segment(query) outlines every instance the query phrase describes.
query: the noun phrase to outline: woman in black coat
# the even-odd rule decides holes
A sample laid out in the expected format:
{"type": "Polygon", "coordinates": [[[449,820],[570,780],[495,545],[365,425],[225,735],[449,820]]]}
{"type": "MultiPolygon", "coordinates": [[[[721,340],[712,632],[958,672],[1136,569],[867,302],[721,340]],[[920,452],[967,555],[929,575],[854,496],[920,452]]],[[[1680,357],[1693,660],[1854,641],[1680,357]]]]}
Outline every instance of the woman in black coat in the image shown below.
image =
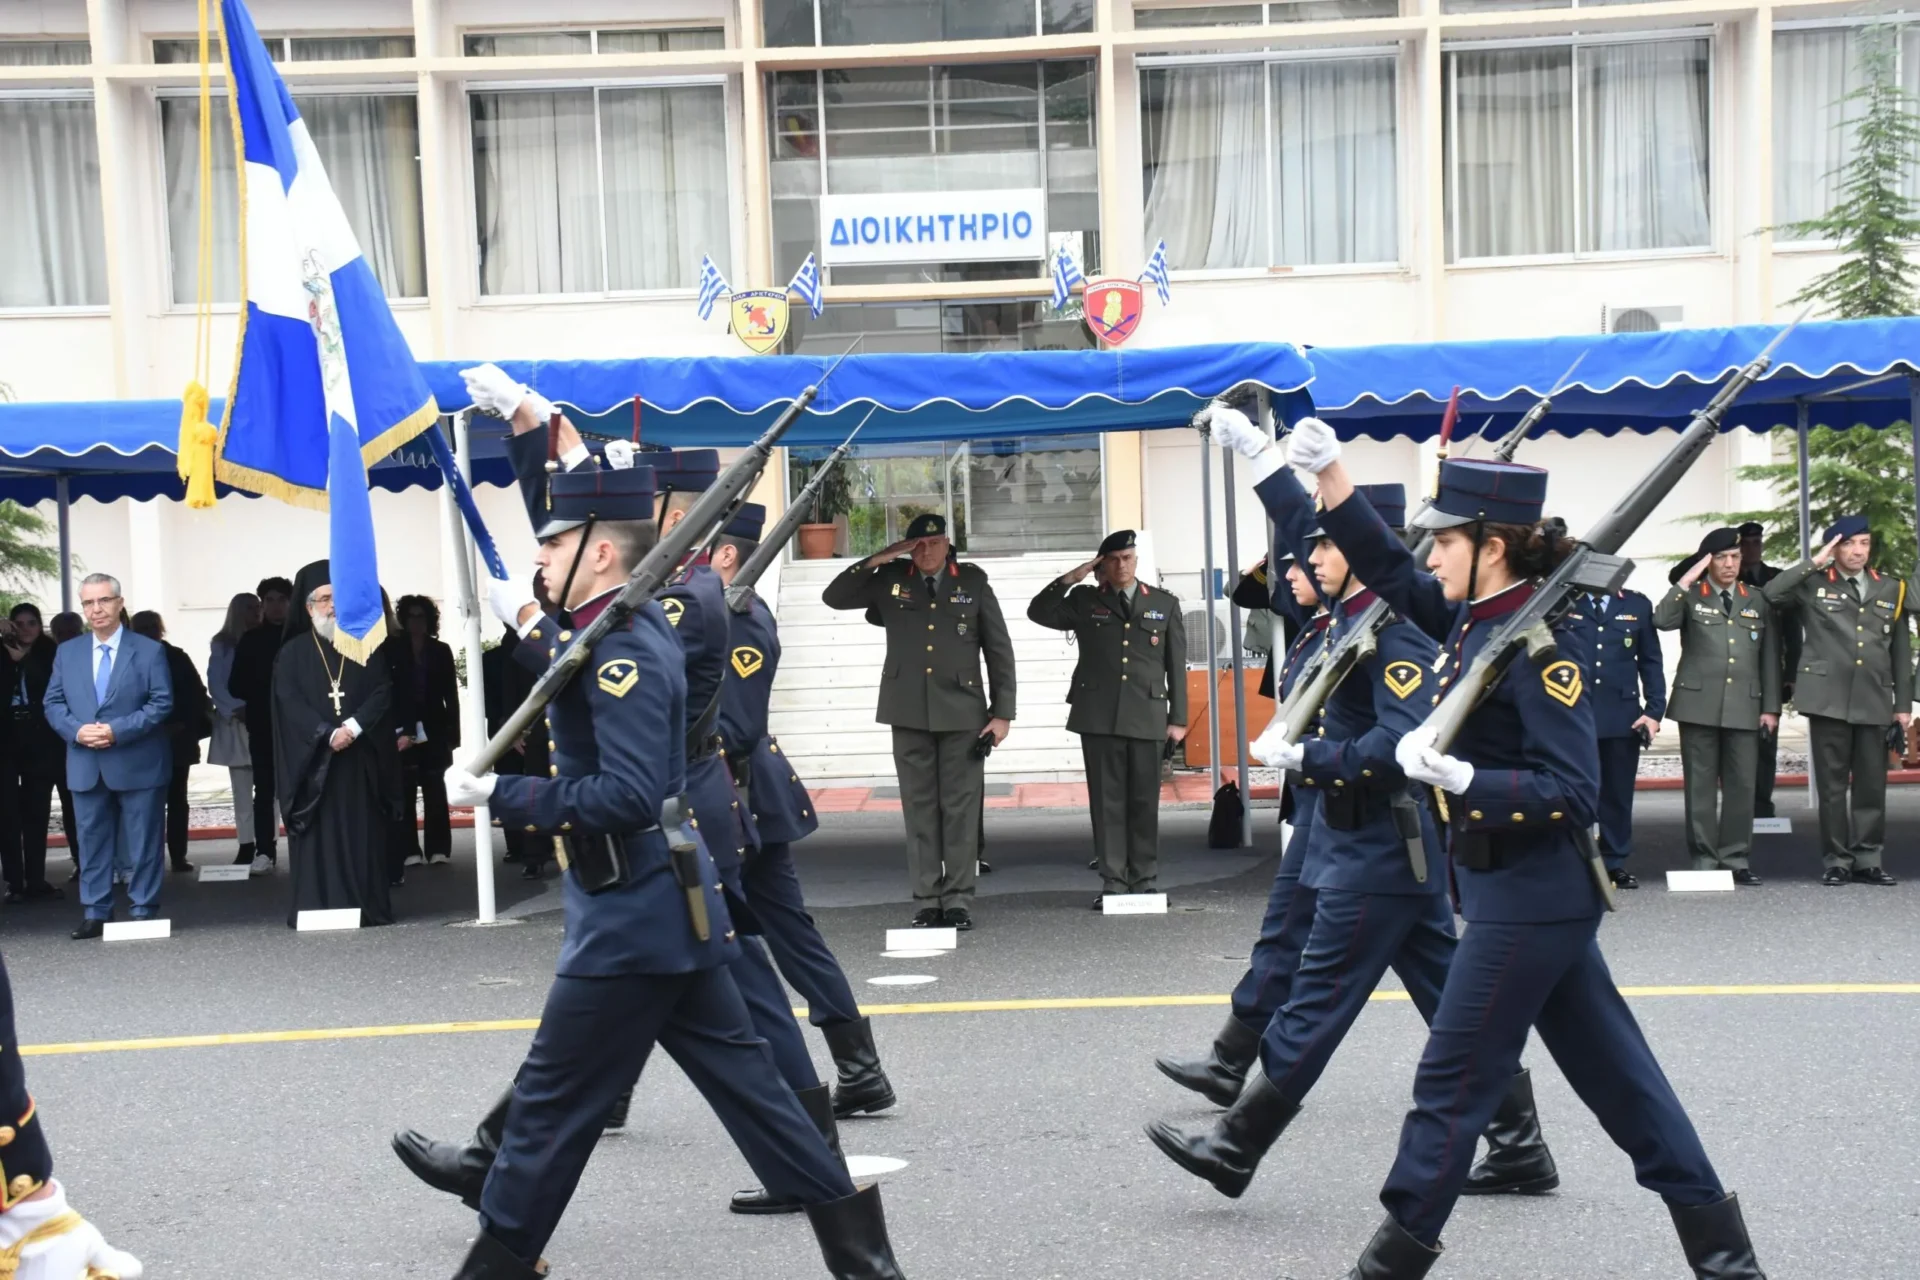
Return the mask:
{"type": "MultiPolygon", "coordinates": [[[[438,638],[440,614],[432,600],[422,595],[406,595],[395,606],[401,632],[385,649],[391,666],[406,812],[412,814],[416,792],[421,796],[425,834],[424,860],[429,863],[447,863],[451,854],[451,828],[444,776],[461,741],[458,679],[452,649],[438,638]]],[[[405,858],[405,865],[418,865],[424,859],[420,846],[415,842],[405,858]]]]}

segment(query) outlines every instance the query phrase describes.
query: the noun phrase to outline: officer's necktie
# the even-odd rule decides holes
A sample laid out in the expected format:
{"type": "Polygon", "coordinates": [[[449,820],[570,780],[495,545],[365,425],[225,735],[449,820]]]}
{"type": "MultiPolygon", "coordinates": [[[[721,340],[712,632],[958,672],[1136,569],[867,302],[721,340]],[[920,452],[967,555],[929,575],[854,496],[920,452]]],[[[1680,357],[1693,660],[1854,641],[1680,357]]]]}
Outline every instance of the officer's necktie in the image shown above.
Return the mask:
{"type": "Polygon", "coordinates": [[[99,646],[99,656],[95,679],[96,701],[97,705],[104,704],[111,676],[113,655],[111,646],[102,642],[99,646]]]}
{"type": "Polygon", "coordinates": [[[923,580],[925,585],[928,600],[933,600],[937,599],[937,589],[936,578],[932,575],[926,575],[923,580]]]}
{"type": "Polygon", "coordinates": [[[1733,613],[1733,606],[1730,590],[1724,588],[1719,592],[1721,599],[1723,612],[1726,616],[1731,617],[1733,613]]]}
{"type": "Polygon", "coordinates": [[[1864,597],[1860,580],[1856,577],[1852,577],[1848,579],[1851,592],[1857,604],[1863,602],[1864,597]]]}

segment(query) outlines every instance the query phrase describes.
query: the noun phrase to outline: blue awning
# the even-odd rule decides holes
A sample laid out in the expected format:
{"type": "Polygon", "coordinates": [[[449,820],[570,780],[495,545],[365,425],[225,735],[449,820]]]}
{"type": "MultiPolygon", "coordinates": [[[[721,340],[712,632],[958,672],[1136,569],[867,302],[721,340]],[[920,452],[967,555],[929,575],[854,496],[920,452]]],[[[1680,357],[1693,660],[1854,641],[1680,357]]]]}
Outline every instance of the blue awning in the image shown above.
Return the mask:
{"type": "MultiPolygon", "coordinates": [[[[1619,335],[1313,348],[1309,353],[1316,372],[1313,393],[1318,413],[1346,436],[1428,439],[1437,433],[1450,391],[1461,387],[1461,437],[1479,432],[1490,413],[1494,435],[1508,428],[1584,354],[1573,381],[1556,399],[1542,429],[1567,435],[1684,428],[1722,380],[1752,359],[1779,331],[1779,326],[1745,326],[1619,335]]],[[[1762,431],[1796,425],[1798,401],[1807,400],[1811,425],[1887,427],[1909,419],[1909,375],[1920,368],[1920,317],[1801,324],[1781,347],[1766,378],[1743,393],[1724,418],[1723,427],[1762,431]]]]}

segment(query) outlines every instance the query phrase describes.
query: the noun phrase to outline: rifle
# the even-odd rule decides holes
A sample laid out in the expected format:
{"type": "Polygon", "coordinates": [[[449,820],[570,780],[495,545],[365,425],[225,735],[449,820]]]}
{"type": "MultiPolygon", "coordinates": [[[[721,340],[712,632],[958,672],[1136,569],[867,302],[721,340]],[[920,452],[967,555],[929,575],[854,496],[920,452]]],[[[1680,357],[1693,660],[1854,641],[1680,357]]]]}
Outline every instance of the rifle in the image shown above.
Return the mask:
{"type": "MultiPolygon", "coordinates": [[[[1519,610],[1508,617],[1459,675],[1425,722],[1437,731],[1432,749],[1444,755],[1458,737],[1469,715],[1523,650],[1538,663],[1550,659],[1557,650],[1552,628],[1582,593],[1613,593],[1622,587],[1632,571],[1633,562],[1617,554],[1624,542],[1639,528],[1713,440],[1726,411],[1744,389],[1766,373],[1774,353],[1808,313],[1804,311],[1718,389],[1663,458],[1595,525],[1519,610]]],[[[1612,887],[1589,833],[1580,827],[1577,832],[1604,902],[1613,908],[1612,887]]]]}
{"type": "Polygon", "coordinates": [[[729,608],[732,612],[743,612],[747,598],[755,582],[777,558],[811,510],[813,500],[831,474],[850,452],[855,438],[878,407],[874,407],[829,456],[794,498],[773,528],[762,535],[757,547],[736,573],[725,593],[729,608]]]}

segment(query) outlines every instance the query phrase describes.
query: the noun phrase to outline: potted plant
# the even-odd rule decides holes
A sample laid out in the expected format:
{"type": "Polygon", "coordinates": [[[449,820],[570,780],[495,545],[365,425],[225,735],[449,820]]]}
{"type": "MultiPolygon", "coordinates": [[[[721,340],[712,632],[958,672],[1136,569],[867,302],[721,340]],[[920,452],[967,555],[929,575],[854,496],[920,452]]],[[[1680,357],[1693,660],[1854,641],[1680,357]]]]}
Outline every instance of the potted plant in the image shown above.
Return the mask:
{"type": "MultiPolygon", "coordinates": [[[[853,496],[849,464],[844,464],[834,469],[817,491],[805,520],[799,527],[797,536],[800,559],[830,559],[834,554],[837,532],[836,518],[846,515],[851,509],[853,496]]],[[[805,479],[810,480],[820,466],[826,465],[824,459],[811,463],[806,470],[805,479]]]]}

